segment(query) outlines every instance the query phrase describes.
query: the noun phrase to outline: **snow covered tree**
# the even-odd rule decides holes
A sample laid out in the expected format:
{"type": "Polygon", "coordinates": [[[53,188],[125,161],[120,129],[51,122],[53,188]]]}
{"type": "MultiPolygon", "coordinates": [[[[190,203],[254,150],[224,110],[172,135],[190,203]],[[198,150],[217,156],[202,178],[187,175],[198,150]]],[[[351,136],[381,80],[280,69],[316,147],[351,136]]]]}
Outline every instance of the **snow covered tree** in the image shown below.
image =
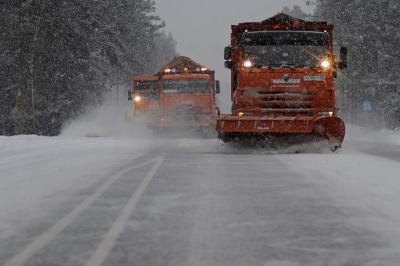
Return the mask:
{"type": "Polygon", "coordinates": [[[37,0],[15,0],[13,1],[2,1],[0,5],[0,60],[1,64],[0,71],[0,134],[31,134],[54,135],[59,133],[63,123],[79,114],[88,105],[101,101],[101,96],[114,84],[128,83],[132,74],[142,74],[150,69],[155,69],[155,54],[163,59],[169,54],[174,53],[175,45],[169,38],[161,39],[163,24],[155,14],[155,3],[151,0],[104,1],[90,0],[81,1],[75,0],[57,0],[53,1],[37,0]],[[154,47],[168,45],[164,52],[154,47]]]}
{"type": "Polygon", "coordinates": [[[167,62],[168,62],[173,58],[177,56],[176,49],[177,44],[171,33],[167,34],[163,31],[155,36],[154,46],[153,46],[151,58],[152,58],[151,62],[150,69],[148,69],[147,73],[154,73],[160,70],[161,67],[167,62]]]}
{"type": "Polygon", "coordinates": [[[327,20],[335,25],[335,38],[338,45],[343,45],[349,47],[349,68],[340,79],[339,90],[345,112],[356,118],[352,121],[358,120],[359,114],[362,110],[362,103],[367,100],[371,100],[373,104],[372,116],[374,116],[387,126],[394,127],[400,125],[400,72],[397,67],[400,62],[400,52],[398,48],[400,43],[400,34],[397,33],[400,26],[400,3],[396,0],[377,1],[373,0],[357,0],[335,1],[319,0],[315,14],[317,18],[327,20]]]}

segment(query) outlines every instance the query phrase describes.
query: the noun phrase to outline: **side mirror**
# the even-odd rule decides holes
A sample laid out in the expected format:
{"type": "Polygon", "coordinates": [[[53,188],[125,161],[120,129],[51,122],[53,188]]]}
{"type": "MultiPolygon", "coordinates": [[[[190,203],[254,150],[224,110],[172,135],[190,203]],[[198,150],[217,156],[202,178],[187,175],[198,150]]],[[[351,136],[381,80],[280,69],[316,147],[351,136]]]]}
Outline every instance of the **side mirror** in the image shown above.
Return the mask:
{"type": "Polygon", "coordinates": [[[226,48],[225,46],[224,53],[224,59],[226,60],[230,60],[232,55],[232,48],[231,46],[227,46],[226,48]]]}
{"type": "Polygon", "coordinates": [[[218,80],[216,80],[216,94],[220,94],[220,81],[218,80]]]}
{"type": "Polygon", "coordinates": [[[132,101],[132,92],[130,91],[128,91],[128,100],[131,101],[132,101]]]}
{"type": "Polygon", "coordinates": [[[347,67],[347,63],[348,49],[345,47],[341,47],[340,50],[340,61],[338,65],[339,69],[346,69],[347,67]]]}
{"type": "Polygon", "coordinates": [[[224,63],[225,68],[230,69],[232,69],[232,61],[225,61],[225,65],[224,63]]]}

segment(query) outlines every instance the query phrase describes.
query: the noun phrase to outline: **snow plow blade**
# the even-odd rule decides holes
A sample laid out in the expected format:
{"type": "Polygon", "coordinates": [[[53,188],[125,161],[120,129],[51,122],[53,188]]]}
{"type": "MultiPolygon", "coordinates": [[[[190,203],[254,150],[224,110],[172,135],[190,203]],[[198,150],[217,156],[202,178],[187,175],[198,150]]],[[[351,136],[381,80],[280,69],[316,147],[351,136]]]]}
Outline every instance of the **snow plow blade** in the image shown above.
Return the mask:
{"type": "Polygon", "coordinates": [[[218,118],[216,128],[219,138],[226,142],[256,138],[266,138],[270,136],[279,136],[296,137],[301,136],[305,139],[323,139],[328,140],[333,150],[335,150],[341,146],[345,135],[345,125],[342,119],[335,117],[311,116],[244,116],[242,117],[230,115],[223,115],[218,118]]]}

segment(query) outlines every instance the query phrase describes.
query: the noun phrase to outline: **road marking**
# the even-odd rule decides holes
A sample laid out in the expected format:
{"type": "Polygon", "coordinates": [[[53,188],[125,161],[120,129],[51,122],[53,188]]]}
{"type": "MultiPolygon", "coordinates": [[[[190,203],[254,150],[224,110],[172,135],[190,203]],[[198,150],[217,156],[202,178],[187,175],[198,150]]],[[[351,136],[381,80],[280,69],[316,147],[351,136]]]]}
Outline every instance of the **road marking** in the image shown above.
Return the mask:
{"type": "MultiPolygon", "coordinates": [[[[143,163],[128,167],[120,171],[114,175],[110,178],[104,183],[92,194],[87,198],[78,206],[73,209],[70,213],[65,216],[54,225],[48,230],[38,237],[22,251],[9,260],[4,266],[19,266],[25,264],[31,257],[37,253],[43,248],[60,233],[68,226],[73,223],[80,214],[86,209],[99,197],[116,181],[127,172],[131,170],[145,166],[151,164],[157,160],[153,159],[143,163]]],[[[134,157],[133,160],[137,159],[143,155],[143,153],[134,157]]]]}
{"type": "Polygon", "coordinates": [[[120,215],[106,234],[95,252],[86,264],[86,266],[98,266],[102,265],[104,261],[112,249],[114,245],[116,240],[128,222],[133,212],[153,178],[162,164],[165,157],[159,157],[156,162],[156,163],[144,179],[138,188],[134,193],[129,201],[122,211],[120,215]]]}

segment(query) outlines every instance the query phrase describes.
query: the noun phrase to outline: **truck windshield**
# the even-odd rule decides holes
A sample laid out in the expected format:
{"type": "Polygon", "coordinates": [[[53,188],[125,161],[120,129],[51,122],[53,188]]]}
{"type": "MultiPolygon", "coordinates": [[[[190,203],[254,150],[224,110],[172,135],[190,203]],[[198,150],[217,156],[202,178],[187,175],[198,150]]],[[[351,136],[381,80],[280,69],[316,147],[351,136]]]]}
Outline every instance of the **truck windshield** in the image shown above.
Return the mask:
{"type": "Polygon", "coordinates": [[[142,81],[140,82],[135,82],[134,89],[135,93],[137,93],[144,97],[151,99],[155,99],[159,98],[160,90],[158,81],[142,81]]]}
{"type": "Polygon", "coordinates": [[[262,67],[264,66],[269,67],[282,67],[286,66],[299,67],[309,67],[314,68],[320,66],[320,61],[324,58],[329,54],[327,47],[320,46],[298,45],[260,45],[256,46],[244,46],[245,59],[250,59],[255,66],[262,67]]]}
{"type": "Polygon", "coordinates": [[[319,67],[320,60],[328,55],[329,53],[328,47],[329,39],[328,33],[324,32],[308,31],[257,31],[255,32],[246,32],[242,34],[239,41],[239,45],[244,48],[245,58],[252,60],[255,66],[280,67],[284,66],[303,67],[319,67]]]}
{"type": "Polygon", "coordinates": [[[163,93],[205,93],[210,92],[210,81],[207,79],[178,79],[174,80],[164,80],[163,83],[164,87],[163,89],[163,93]]]}

